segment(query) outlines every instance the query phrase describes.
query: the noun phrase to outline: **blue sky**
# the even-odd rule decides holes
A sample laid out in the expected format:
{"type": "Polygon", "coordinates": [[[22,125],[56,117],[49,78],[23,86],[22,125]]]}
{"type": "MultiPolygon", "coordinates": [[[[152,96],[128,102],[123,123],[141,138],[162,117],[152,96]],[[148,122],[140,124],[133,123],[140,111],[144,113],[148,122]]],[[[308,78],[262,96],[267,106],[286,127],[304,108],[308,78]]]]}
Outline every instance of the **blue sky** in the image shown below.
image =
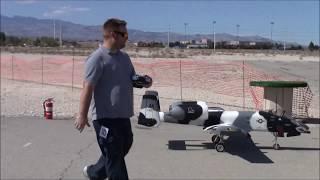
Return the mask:
{"type": "Polygon", "coordinates": [[[63,0],[59,1],[41,0],[1,0],[1,14],[11,17],[17,15],[34,17],[42,19],[47,19],[54,18],[86,25],[101,25],[107,18],[114,17],[125,19],[128,23],[128,28],[133,29],[137,29],[146,31],[167,32],[170,25],[170,32],[184,33],[185,29],[184,23],[188,23],[187,30],[187,34],[204,33],[211,34],[213,30],[213,26],[212,22],[216,20],[215,29],[216,33],[227,33],[235,35],[237,31],[236,24],[240,24],[239,31],[239,35],[243,36],[252,35],[257,35],[270,38],[271,26],[270,22],[274,21],[273,30],[273,39],[306,44],[312,41],[319,45],[319,0],[305,0],[277,1],[273,0],[267,1],[233,1],[229,0],[219,1],[215,0],[209,1],[190,1],[176,0],[172,1],[154,0],[109,1],[63,0]]]}

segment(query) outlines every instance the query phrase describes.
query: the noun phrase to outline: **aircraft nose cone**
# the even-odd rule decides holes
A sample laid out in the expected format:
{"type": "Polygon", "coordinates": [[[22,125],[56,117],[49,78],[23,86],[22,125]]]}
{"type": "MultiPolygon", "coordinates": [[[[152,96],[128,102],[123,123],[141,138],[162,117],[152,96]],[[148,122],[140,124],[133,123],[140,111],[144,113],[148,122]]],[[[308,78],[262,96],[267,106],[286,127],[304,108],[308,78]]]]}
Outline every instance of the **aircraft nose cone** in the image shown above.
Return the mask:
{"type": "Polygon", "coordinates": [[[296,130],[301,133],[310,133],[309,127],[305,125],[301,125],[297,127],[296,130]]]}
{"type": "Polygon", "coordinates": [[[299,127],[303,128],[307,130],[310,128],[305,124],[302,122],[297,122],[299,127]]]}

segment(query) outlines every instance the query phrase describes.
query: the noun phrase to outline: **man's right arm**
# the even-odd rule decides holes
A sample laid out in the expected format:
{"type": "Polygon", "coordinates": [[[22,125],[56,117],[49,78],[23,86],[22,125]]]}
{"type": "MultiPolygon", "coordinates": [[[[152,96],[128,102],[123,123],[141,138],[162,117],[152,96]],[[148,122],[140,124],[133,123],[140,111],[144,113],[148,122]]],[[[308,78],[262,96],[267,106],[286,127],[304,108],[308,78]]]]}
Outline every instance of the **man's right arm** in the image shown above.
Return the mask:
{"type": "Polygon", "coordinates": [[[88,120],[88,112],[90,105],[91,100],[93,91],[94,90],[94,86],[89,83],[90,82],[84,81],[83,84],[83,88],[81,92],[80,99],[79,111],[79,115],[74,123],[76,127],[81,133],[85,126],[86,125],[90,127],[88,120]]]}
{"type": "Polygon", "coordinates": [[[81,92],[80,98],[79,113],[78,117],[74,123],[76,127],[80,132],[84,129],[85,125],[86,125],[90,126],[88,122],[88,112],[90,105],[91,100],[94,89],[102,74],[103,70],[101,62],[101,58],[99,54],[99,51],[97,51],[90,55],[85,63],[84,76],[83,88],[81,92]]]}
{"type": "Polygon", "coordinates": [[[88,113],[88,112],[90,105],[91,100],[93,91],[94,90],[94,86],[89,83],[90,82],[84,81],[83,84],[83,88],[81,92],[80,100],[79,115],[83,117],[87,117],[88,113]]]}

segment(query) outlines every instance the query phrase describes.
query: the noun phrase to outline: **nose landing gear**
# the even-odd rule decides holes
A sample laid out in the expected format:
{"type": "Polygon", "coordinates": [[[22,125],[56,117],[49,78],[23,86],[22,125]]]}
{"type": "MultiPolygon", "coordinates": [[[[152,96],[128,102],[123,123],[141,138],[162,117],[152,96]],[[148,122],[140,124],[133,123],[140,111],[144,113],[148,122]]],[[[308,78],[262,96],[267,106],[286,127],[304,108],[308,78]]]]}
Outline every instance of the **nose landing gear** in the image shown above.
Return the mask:
{"type": "Polygon", "coordinates": [[[223,136],[219,135],[213,135],[211,139],[215,146],[215,148],[217,151],[218,152],[224,152],[225,150],[225,148],[223,140],[223,136]]]}
{"type": "Polygon", "coordinates": [[[273,132],[273,134],[275,138],[273,141],[274,142],[273,147],[275,150],[279,150],[280,148],[280,146],[277,141],[278,133],[279,132],[273,132]]]}

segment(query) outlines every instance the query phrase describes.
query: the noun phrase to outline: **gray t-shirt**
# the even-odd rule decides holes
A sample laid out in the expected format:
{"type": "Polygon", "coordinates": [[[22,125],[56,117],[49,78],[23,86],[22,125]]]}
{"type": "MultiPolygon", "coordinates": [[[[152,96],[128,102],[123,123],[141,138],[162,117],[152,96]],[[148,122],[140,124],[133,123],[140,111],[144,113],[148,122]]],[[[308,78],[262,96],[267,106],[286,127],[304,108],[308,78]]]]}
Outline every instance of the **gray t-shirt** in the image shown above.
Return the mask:
{"type": "Polygon", "coordinates": [[[100,119],[105,118],[130,118],[133,114],[133,88],[131,76],[135,75],[135,71],[131,61],[128,55],[120,50],[115,53],[111,53],[110,50],[102,46],[99,48],[89,56],[85,64],[85,70],[84,77],[86,81],[95,86],[94,91],[92,97],[90,108],[92,115],[92,120],[100,119]]]}

